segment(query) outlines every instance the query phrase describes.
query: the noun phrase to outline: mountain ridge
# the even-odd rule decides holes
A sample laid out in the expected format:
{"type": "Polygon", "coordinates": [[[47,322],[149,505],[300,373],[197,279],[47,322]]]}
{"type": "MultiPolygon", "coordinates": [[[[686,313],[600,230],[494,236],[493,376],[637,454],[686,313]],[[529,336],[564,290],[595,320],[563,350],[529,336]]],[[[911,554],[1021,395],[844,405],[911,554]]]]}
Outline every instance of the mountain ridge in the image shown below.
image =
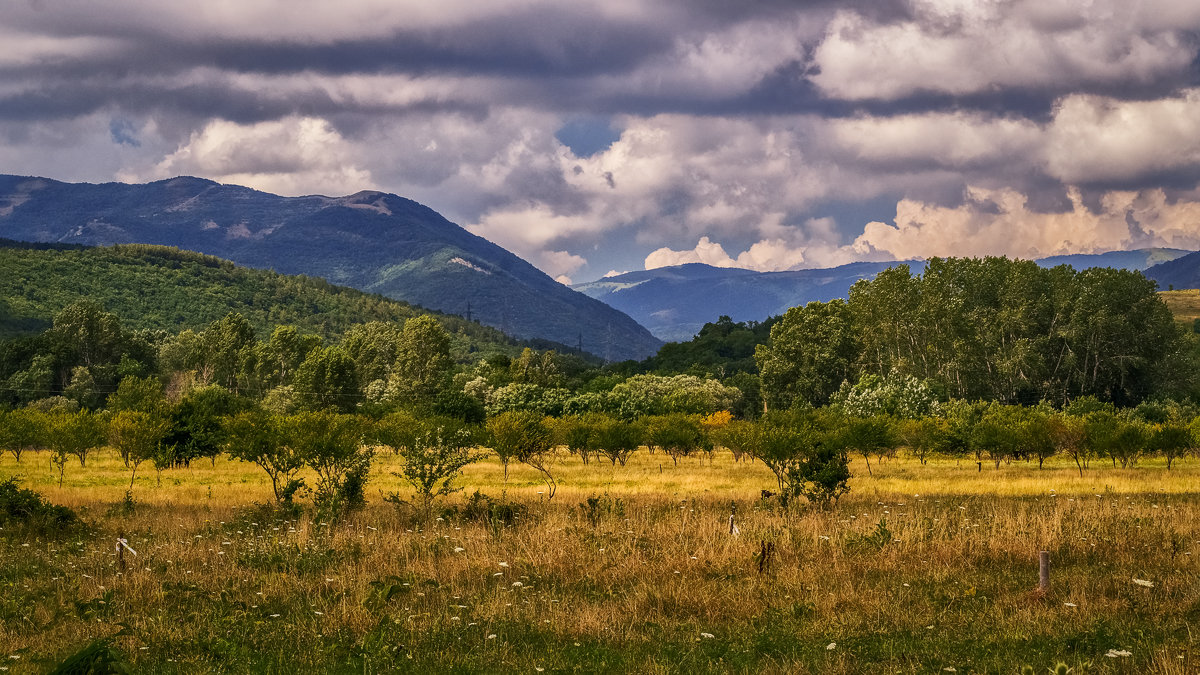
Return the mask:
{"type": "Polygon", "coordinates": [[[447,313],[466,315],[521,339],[539,338],[576,346],[607,360],[641,359],[656,353],[662,342],[625,314],[563,285],[505,249],[454,224],[429,207],[401,196],[368,189],[337,198],[321,195],[286,197],[188,175],[146,183],[68,183],[40,177],[0,175],[0,236],[18,240],[99,245],[138,243],[171,246],[225,258],[238,264],[290,274],[303,274],[447,313]]]}

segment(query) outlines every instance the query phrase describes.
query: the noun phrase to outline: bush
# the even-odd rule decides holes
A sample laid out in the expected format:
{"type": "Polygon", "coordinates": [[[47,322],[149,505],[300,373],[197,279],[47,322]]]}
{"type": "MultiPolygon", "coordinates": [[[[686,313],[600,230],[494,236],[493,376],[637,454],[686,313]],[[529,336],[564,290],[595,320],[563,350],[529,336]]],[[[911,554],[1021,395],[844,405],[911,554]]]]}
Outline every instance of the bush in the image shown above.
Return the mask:
{"type": "Polygon", "coordinates": [[[497,502],[487,495],[476,490],[468,499],[461,511],[461,515],[467,520],[508,527],[524,517],[528,511],[524,505],[505,501],[497,502]]]}
{"type": "Polygon", "coordinates": [[[29,528],[44,533],[59,532],[71,529],[79,524],[80,520],[75,512],[68,507],[51,504],[34,491],[20,487],[17,479],[13,476],[0,484],[0,525],[7,527],[13,526],[29,528]]]}

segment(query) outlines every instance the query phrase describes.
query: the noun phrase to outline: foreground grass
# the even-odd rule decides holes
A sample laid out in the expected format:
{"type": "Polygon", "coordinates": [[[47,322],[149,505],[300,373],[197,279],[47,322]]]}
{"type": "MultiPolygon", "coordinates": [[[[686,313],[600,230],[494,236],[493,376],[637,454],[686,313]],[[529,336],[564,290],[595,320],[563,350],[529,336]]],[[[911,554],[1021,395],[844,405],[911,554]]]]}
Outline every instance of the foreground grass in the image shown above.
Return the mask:
{"type": "Polygon", "coordinates": [[[624,469],[570,459],[557,468],[562,486],[553,502],[545,502],[535,473],[514,467],[506,485],[498,463],[471,465],[460,484],[528,506],[528,515],[510,527],[445,515],[422,526],[380,499],[379,492],[402,490],[390,455],[376,462],[368,508],[343,523],[325,524],[255,506],[270,499],[270,487],[253,466],[223,460],[165,473],[158,488],[152,471],[135,483],[133,510],[120,508],[129,472],[109,453],[69,469],[62,489],[43,454],[0,461],[0,475],[16,474],[53,501],[81,509],[92,527],[69,536],[38,536],[16,529],[0,533],[0,658],[11,672],[43,672],[96,637],[110,637],[138,671],[153,672],[472,672],[980,672],[1013,673],[1030,663],[1039,671],[1060,661],[1089,672],[1180,673],[1200,671],[1199,469],[1192,460],[1169,472],[1153,464],[1129,470],[1094,468],[1081,479],[1067,463],[1049,463],[1044,471],[1020,463],[978,473],[973,462],[887,460],[868,478],[860,461],[849,493],[834,510],[784,509],[757,494],[774,483],[761,464],[736,463],[726,454],[674,466],[642,451],[624,469]],[[1052,589],[1043,597],[1035,592],[1037,550],[1052,552],[1052,589]],[[139,553],[121,573],[112,544],[121,533],[139,553]],[[727,523],[734,504],[740,536],[730,537],[727,523]],[[775,547],[761,573],[759,556],[767,542],[775,547]]]}

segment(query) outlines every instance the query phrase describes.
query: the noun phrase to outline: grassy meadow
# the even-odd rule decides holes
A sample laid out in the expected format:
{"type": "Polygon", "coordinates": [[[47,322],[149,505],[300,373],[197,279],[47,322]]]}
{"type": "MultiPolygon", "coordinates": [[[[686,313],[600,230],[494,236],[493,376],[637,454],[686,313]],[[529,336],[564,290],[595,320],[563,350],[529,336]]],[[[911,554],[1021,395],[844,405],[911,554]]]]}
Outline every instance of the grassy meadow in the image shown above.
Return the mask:
{"type": "Polygon", "coordinates": [[[551,502],[531,469],[513,465],[507,481],[495,459],[471,465],[458,483],[467,490],[439,504],[448,510],[422,524],[381,497],[392,490],[406,494],[391,453],[376,456],[365,510],[332,524],[270,510],[271,485],[254,465],[222,459],[164,472],[156,488],[154,471],[144,466],[133,487],[133,505],[123,503],[130,475],[114,453],[101,451],[84,467],[69,465],[61,488],[45,453],[0,459],[0,476],[15,475],[50,500],[79,510],[89,525],[80,531],[39,536],[12,526],[0,534],[0,667],[11,673],[45,672],[96,638],[108,637],[136,672],[543,672],[1018,673],[1025,664],[1040,673],[1062,661],[1081,673],[1200,673],[1200,464],[1189,458],[1170,471],[1155,460],[1124,471],[1096,463],[1081,479],[1068,459],[977,469],[974,461],[897,459],[853,465],[852,491],[828,512],[759,498],[775,481],[761,463],[737,462],[727,453],[679,462],[641,450],[622,468],[563,456],[555,468],[561,486],[551,502]],[[467,496],[476,490],[527,510],[511,524],[466,515],[467,496]],[[1038,550],[1051,551],[1052,575],[1049,593],[1036,592],[1038,550]],[[113,546],[122,533],[136,552],[122,573],[113,546]],[[731,506],[740,535],[729,534],[731,506]]]}

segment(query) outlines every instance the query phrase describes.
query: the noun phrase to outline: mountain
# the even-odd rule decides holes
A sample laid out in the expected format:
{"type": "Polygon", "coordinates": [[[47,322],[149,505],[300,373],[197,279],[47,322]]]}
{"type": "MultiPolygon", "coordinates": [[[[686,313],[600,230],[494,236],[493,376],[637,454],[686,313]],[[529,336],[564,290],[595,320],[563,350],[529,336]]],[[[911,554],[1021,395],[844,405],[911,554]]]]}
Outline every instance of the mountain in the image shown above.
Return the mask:
{"type": "Polygon", "coordinates": [[[0,237],[26,241],[103,245],[123,243],[161,244],[218,256],[246,266],[271,269],[284,274],[303,274],[441,311],[464,315],[518,337],[545,339],[569,345],[582,344],[583,349],[608,360],[641,359],[656,353],[662,343],[628,316],[559,283],[512,253],[459,227],[424,205],[395,195],[369,191],[343,197],[310,196],[289,198],[197,178],[183,177],[146,184],[72,184],[41,178],[0,175],[0,237]]]}
{"type": "Polygon", "coordinates": [[[1069,265],[1078,270],[1096,267],[1105,267],[1141,271],[1145,271],[1153,266],[1189,255],[1191,251],[1167,248],[1149,248],[1126,251],[1114,251],[1097,254],[1081,254],[1053,256],[1036,260],[1041,267],[1051,267],[1063,264],[1069,265]]]}
{"type": "MultiPolygon", "coordinates": [[[[853,263],[832,268],[763,273],[745,269],[721,268],[695,263],[627,273],[573,286],[577,290],[607,303],[631,316],[662,340],[688,341],[707,323],[716,321],[722,314],[736,321],[760,321],[806,303],[847,297],[851,286],[860,279],[871,279],[882,270],[906,263],[915,274],[924,270],[924,261],[899,262],[853,263]]],[[[1144,270],[1160,261],[1178,259],[1150,269],[1155,269],[1199,255],[1176,249],[1142,249],[1140,250],[1049,257],[1035,262],[1046,267],[1067,264],[1079,270],[1094,267],[1110,267],[1144,270]]],[[[1200,279],[1200,258],[1190,266],[1198,283],[1200,279]]]]}
{"type": "Polygon", "coordinates": [[[1153,266],[1145,270],[1146,276],[1158,283],[1159,289],[1163,291],[1171,289],[1195,289],[1200,288],[1200,252],[1193,252],[1188,254],[1153,266]]]}
{"type": "Polygon", "coordinates": [[[66,305],[85,299],[94,300],[132,329],[159,329],[174,333],[187,329],[200,329],[233,311],[245,317],[261,337],[269,336],[276,325],[291,324],[304,331],[335,339],[353,325],[373,321],[400,321],[423,314],[434,314],[450,333],[455,353],[463,357],[473,352],[503,352],[515,354],[524,346],[562,349],[561,344],[521,343],[497,330],[451,315],[442,315],[381,296],[331,284],[318,278],[282,275],[272,271],[247,268],[215,257],[168,247],[141,244],[92,247],[0,241],[0,319],[0,340],[40,332],[49,327],[53,316],[66,305]]]}
{"type": "MultiPolygon", "coordinates": [[[[873,278],[880,271],[901,263],[891,262],[860,262],[829,269],[815,269],[766,273],[736,268],[719,268],[697,263],[632,272],[572,286],[577,290],[607,303],[633,317],[659,338],[670,341],[688,341],[707,323],[728,315],[734,322],[759,321],[811,301],[826,301],[847,295],[851,286],[858,280],[873,278]]],[[[924,262],[907,262],[915,273],[924,269],[924,262]]]]}

